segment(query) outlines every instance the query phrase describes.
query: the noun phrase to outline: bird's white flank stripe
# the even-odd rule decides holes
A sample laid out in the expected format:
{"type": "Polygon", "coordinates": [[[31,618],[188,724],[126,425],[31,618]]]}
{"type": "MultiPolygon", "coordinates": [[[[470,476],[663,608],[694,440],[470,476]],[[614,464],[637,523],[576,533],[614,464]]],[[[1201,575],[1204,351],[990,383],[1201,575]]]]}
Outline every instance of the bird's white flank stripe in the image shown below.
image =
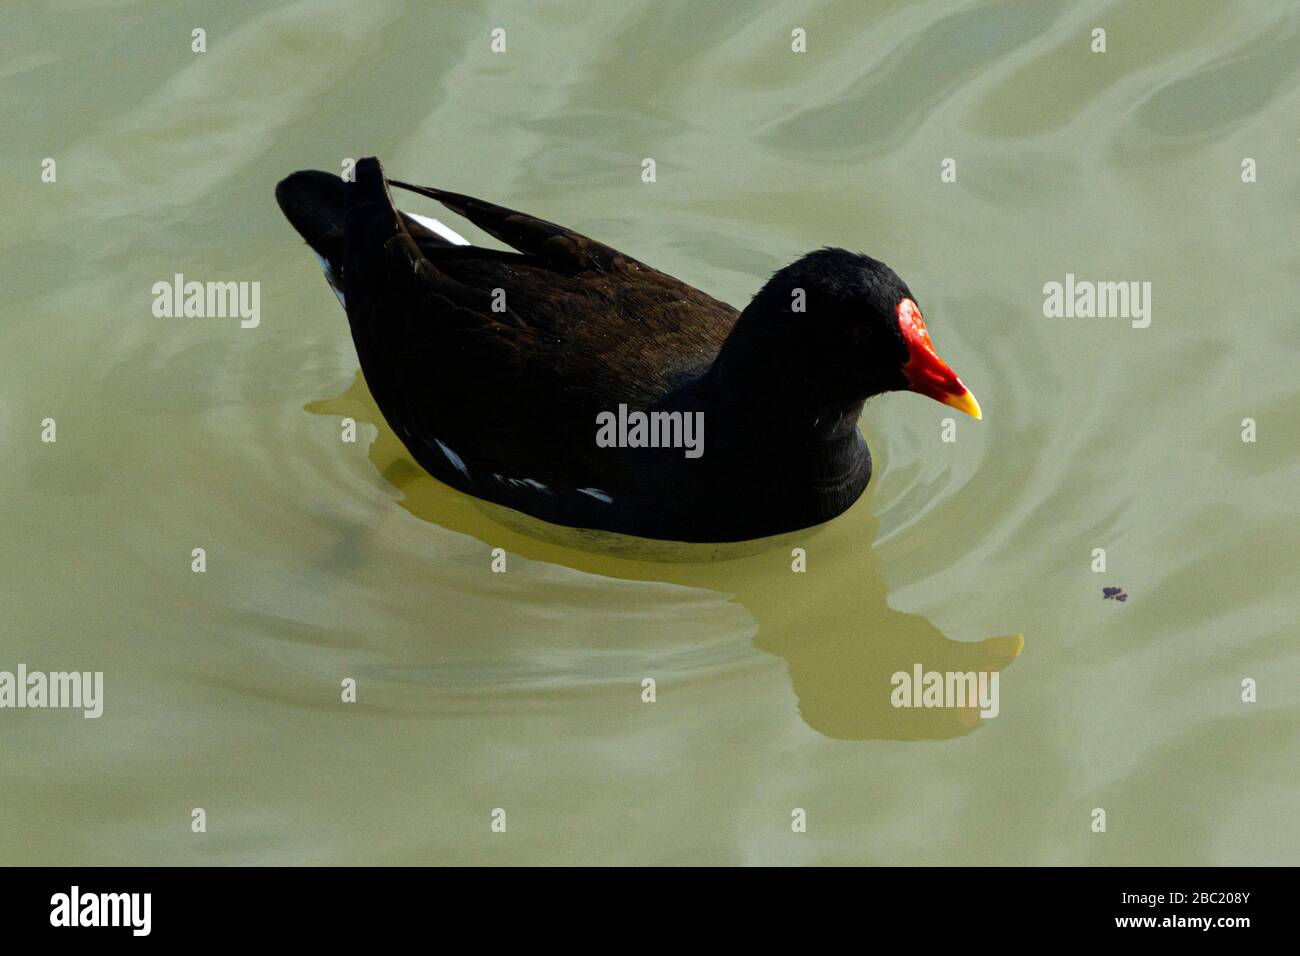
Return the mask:
{"type": "Polygon", "coordinates": [[[456,453],[440,440],[435,438],[436,443],[442,451],[450,463],[467,478],[471,477],[464,462],[456,453]]]}

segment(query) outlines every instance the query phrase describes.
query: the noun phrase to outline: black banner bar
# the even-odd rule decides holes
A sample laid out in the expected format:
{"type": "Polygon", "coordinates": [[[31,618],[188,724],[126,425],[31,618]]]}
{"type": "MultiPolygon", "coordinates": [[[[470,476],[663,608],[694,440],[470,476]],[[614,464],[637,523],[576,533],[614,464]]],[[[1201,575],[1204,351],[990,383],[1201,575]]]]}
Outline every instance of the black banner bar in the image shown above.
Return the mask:
{"type": "Polygon", "coordinates": [[[535,942],[553,931],[569,938],[624,927],[633,941],[643,934],[656,938],[689,920],[740,937],[765,935],[784,922],[792,931],[837,929],[863,939],[922,933],[917,943],[949,939],[1025,941],[1104,937],[1145,942],[1202,938],[1229,945],[1258,930],[1280,931],[1291,919],[1294,872],[1288,869],[745,869],[725,872],[709,869],[566,870],[393,868],[49,869],[1,869],[0,914],[7,939],[75,937],[81,944],[112,940],[329,942],[397,940],[450,925],[494,943],[512,929],[531,930],[535,942]]]}

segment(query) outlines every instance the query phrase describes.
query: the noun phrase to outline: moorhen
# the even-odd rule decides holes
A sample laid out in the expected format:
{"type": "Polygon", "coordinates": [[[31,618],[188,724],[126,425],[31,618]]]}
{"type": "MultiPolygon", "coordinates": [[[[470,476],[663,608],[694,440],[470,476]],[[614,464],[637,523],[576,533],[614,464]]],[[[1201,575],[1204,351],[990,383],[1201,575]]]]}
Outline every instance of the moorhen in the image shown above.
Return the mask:
{"type": "Polygon", "coordinates": [[[299,171],[280,182],[275,193],[283,212],[317,255],[347,314],[362,371],[379,409],[416,461],[438,480],[469,494],[558,524],[684,542],[732,542],[768,536],[825,523],[854,504],[871,479],[871,458],[857,425],[865,399],[890,390],[912,390],[979,418],[980,406],[934,349],[912,292],[890,268],[873,258],[836,248],[818,249],[775,273],[742,312],[601,243],[548,221],[456,193],[387,180],[377,158],[358,160],[352,182],[319,171],[299,171]],[[475,247],[440,222],[395,209],[389,185],[436,200],[515,251],[475,247]]]}

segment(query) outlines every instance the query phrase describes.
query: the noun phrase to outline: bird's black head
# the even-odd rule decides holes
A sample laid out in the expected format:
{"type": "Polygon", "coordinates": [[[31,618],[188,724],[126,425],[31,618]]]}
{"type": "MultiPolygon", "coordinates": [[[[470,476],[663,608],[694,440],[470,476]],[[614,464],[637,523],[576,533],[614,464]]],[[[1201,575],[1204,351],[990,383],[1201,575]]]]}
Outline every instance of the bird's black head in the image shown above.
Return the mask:
{"type": "Polygon", "coordinates": [[[884,263],[866,256],[833,247],[810,253],[774,274],[745,310],[728,345],[745,354],[746,362],[758,366],[789,388],[800,389],[818,406],[844,406],[888,390],[913,390],[979,418],[979,406],[960,380],[935,352],[914,296],[900,277],[884,263]]]}

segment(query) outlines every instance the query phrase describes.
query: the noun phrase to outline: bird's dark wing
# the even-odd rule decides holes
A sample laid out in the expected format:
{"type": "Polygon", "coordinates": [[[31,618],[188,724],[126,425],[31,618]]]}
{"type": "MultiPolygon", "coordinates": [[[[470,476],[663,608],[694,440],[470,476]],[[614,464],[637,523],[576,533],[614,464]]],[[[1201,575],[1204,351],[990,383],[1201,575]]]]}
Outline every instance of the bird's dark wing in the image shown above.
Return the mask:
{"type": "Polygon", "coordinates": [[[575,271],[592,270],[608,273],[638,271],[648,267],[619,251],[566,228],[534,216],[457,193],[390,180],[390,185],[434,199],[497,239],[526,254],[534,256],[550,268],[575,271]]]}
{"type": "Polygon", "coordinates": [[[605,245],[536,217],[442,190],[407,187],[438,200],[519,251],[512,252],[446,244],[415,235],[394,208],[377,160],[360,160],[347,192],[342,271],[348,315],[366,379],[392,427],[425,467],[447,481],[433,466],[452,455],[475,480],[526,480],[557,487],[591,484],[592,475],[609,474],[612,454],[595,446],[596,415],[623,402],[645,409],[712,361],[738,315],[736,310],[605,245]]]}

